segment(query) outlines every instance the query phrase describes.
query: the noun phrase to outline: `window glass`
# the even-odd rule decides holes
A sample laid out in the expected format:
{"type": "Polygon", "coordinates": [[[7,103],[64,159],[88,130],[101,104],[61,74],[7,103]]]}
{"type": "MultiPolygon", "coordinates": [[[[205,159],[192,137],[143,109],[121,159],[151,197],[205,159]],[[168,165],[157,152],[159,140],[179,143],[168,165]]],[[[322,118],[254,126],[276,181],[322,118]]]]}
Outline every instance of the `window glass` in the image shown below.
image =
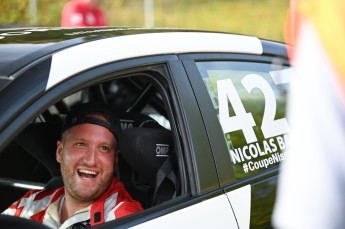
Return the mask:
{"type": "Polygon", "coordinates": [[[236,178],[239,179],[277,165],[284,159],[284,153],[288,146],[288,138],[289,126],[286,117],[286,102],[291,72],[291,68],[277,64],[267,63],[241,62],[199,62],[197,65],[213,104],[223,131],[230,156],[235,168],[236,178]]]}

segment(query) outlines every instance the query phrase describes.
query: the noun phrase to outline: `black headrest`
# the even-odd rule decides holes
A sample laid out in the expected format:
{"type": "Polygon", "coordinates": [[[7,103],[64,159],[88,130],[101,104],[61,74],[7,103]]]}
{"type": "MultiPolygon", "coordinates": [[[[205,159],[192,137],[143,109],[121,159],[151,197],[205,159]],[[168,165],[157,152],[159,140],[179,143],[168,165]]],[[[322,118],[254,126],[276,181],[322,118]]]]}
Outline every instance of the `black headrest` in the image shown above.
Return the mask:
{"type": "Polygon", "coordinates": [[[49,172],[52,177],[60,176],[60,167],[56,160],[56,148],[57,142],[60,138],[61,123],[31,123],[24,129],[17,139],[18,143],[32,156],[43,164],[47,168],[49,172]]]}
{"type": "Polygon", "coordinates": [[[163,162],[169,157],[172,150],[173,143],[172,138],[171,131],[163,128],[131,128],[123,131],[119,139],[119,145],[120,153],[123,157],[133,169],[141,177],[153,187],[158,170],[163,162]]]}
{"type": "Polygon", "coordinates": [[[157,121],[147,115],[139,113],[129,112],[124,112],[119,115],[120,119],[121,129],[123,131],[134,127],[138,127],[142,128],[143,127],[162,128],[158,123],[157,121]]]}

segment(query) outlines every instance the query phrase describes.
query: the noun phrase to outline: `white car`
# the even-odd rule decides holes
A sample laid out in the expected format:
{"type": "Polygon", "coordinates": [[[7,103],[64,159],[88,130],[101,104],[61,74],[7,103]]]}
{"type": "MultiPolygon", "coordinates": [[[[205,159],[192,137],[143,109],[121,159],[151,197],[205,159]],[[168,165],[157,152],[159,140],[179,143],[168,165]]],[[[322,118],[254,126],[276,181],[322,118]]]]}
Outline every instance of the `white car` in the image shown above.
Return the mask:
{"type": "MultiPolygon", "coordinates": [[[[55,159],[55,148],[62,119],[72,106],[87,101],[106,102],[118,111],[123,131],[120,143],[120,162],[117,177],[123,181],[133,198],[139,200],[146,209],[142,212],[103,224],[98,228],[271,228],[271,216],[273,208],[280,162],[284,159],[284,153],[288,146],[289,125],[285,115],[291,72],[284,44],[248,36],[214,32],[161,29],[123,28],[102,27],[98,28],[31,28],[0,30],[0,213],[30,189],[52,188],[62,186],[59,167],[55,159]],[[136,144],[133,140],[144,133],[148,137],[136,144]],[[170,168],[163,173],[161,166],[167,162],[170,168]]],[[[27,227],[32,222],[16,218],[1,216],[0,224],[8,222],[16,227],[27,227]]]]}

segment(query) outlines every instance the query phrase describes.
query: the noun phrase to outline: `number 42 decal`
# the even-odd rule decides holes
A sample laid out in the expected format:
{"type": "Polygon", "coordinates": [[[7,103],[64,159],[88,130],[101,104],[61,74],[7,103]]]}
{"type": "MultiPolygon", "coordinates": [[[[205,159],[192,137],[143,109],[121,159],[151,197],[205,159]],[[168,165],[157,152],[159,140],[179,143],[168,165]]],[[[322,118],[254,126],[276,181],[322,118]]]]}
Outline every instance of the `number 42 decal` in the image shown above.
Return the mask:
{"type": "MultiPolygon", "coordinates": [[[[253,128],[256,125],[252,114],[246,111],[231,79],[226,79],[217,81],[217,85],[219,106],[219,120],[223,129],[224,133],[234,132],[232,131],[242,130],[248,144],[258,141],[253,128]],[[230,117],[229,114],[228,100],[229,100],[236,115],[230,117]]],[[[285,134],[289,131],[289,127],[286,118],[274,120],[277,107],[275,95],[269,83],[261,76],[257,74],[248,74],[243,78],[241,82],[245,89],[250,93],[255,87],[262,91],[265,101],[265,106],[261,128],[265,139],[279,135],[285,134]]],[[[284,70],[269,72],[276,85],[280,84],[289,83],[292,69],[284,69],[284,70]]]]}

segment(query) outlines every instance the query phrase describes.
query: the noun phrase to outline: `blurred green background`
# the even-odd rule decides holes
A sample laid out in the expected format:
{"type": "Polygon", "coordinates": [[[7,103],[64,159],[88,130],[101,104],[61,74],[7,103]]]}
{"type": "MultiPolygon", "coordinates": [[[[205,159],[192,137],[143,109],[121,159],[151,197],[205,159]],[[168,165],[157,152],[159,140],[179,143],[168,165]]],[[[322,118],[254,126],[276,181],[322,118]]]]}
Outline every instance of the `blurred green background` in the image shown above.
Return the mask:
{"type": "MultiPolygon", "coordinates": [[[[132,27],[142,27],[147,26],[197,29],[230,32],[251,35],[270,40],[283,41],[283,34],[289,0],[149,0],[153,2],[153,12],[149,17],[145,16],[145,4],[148,0],[102,0],[102,6],[106,13],[109,26],[132,27]],[[148,21],[151,16],[151,20],[148,25],[148,21]]],[[[0,27],[47,26],[60,26],[61,11],[63,6],[68,0],[0,0],[0,27]]]]}

